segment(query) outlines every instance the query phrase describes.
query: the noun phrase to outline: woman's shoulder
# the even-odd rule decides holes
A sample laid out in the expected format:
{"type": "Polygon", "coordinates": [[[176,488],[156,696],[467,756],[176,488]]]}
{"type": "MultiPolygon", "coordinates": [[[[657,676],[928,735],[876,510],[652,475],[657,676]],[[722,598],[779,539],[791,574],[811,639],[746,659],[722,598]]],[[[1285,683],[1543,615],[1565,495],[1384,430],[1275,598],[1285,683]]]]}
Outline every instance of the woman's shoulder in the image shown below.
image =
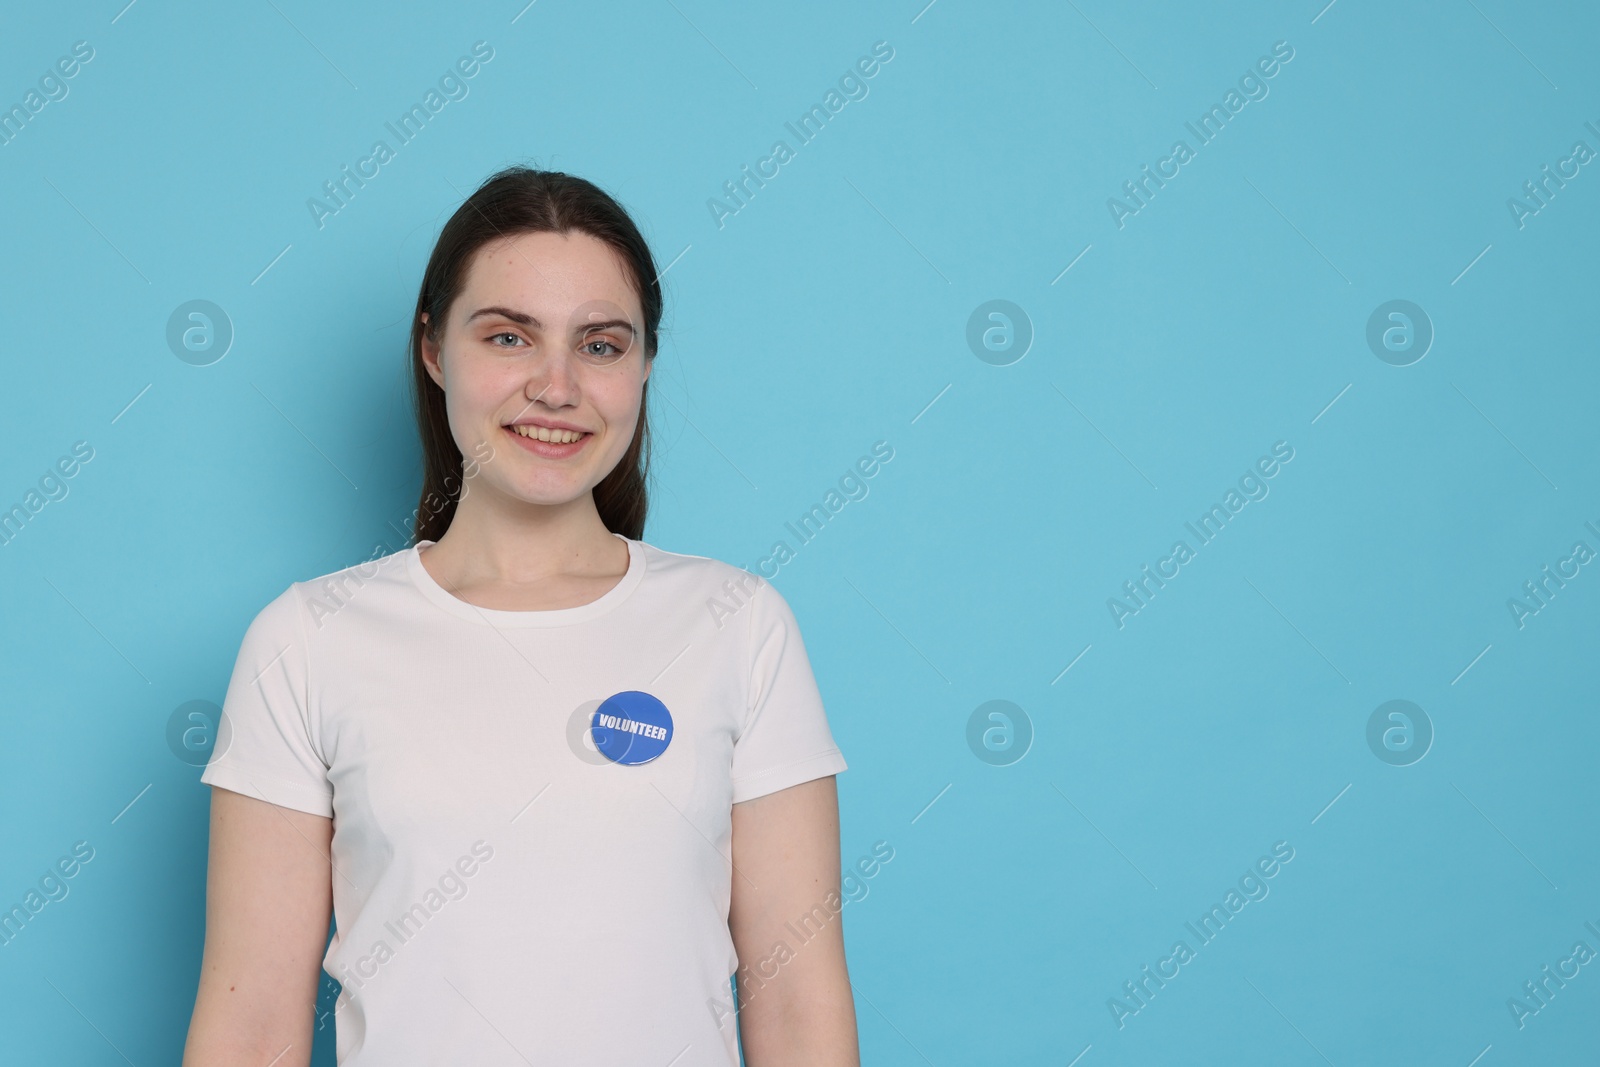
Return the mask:
{"type": "Polygon", "coordinates": [[[654,575],[657,579],[703,583],[718,588],[729,582],[750,592],[767,583],[761,576],[731,563],[709,556],[669,550],[648,542],[640,541],[646,557],[647,575],[654,575]]]}
{"type": "Polygon", "coordinates": [[[381,545],[361,561],[301,579],[290,581],[258,611],[251,624],[251,628],[273,631],[287,640],[319,629],[331,617],[360,598],[363,590],[404,577],[405,557],[415,551],[412,547],[390,551],[387,546],[381,545]]]}
{"type": "Polygon", "coordinates": [[[710,614],[718,630],[723,630],[730,619],[736,616],[745,620],[741,629],[759,641],[774,633],[786,634],[798,631],[798,621],[786,597],[760,573],[708,556],[668,551],[655,546],[646,545],[647,575],[654,575],[656,587],[667,600],[679,603],[703,605],[710,614]]]}

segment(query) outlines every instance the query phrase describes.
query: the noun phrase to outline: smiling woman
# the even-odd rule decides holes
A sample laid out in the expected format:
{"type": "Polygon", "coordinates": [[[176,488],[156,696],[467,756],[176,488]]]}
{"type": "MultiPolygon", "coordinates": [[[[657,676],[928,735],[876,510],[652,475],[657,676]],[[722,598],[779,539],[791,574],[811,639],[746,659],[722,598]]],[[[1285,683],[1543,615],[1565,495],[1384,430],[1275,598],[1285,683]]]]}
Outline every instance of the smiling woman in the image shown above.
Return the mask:
{"type": "Polygon", "coordinates": [[[845,771],[793,612],[768,582],[717,559],[666,551],[646,542],[649,389],[663,300],[652,255],[632,220],[610,196],[580,177],[514,166],[488,179],[447,221],[422,277],[409,347],[424,471],[411,547],[290,586],[259,613],[245,634],[222,708],[233,738],[201,775],[214,788],[204,964],[184,1064],[308,1063],[318,973],[368,975],[382,962],[382,980],[344,985],[336,1012],[337,1062],[346,1067],[541,1062],[739,1067],[795,1062],[843,1067],[859,1064],[841,921],[827,921],[749,1003],[727,1004],[740,963],[766,958],[792,918],[841,893],[836,774],[845,771]],[[390,960],[396,925],[426,889],[421,878],[471,840],[493,841],[495,863],[476,874],[472,890],[390,960]],[[735,623],[709,618],[703,605],[736,583],[746,596],[735,623]],[[326,588],[350,589],[335,613],[318,606],[326,588]]]}
{"type": "MultiPolygon", "coordinates": [[[[488,240],[467,264],[459,291],[449,304],[419,307],[414,369],[437,389],[419,381],[420,424],[425,440],[447,425],[449,438],[429,441],[426,455],[450,465],[428,471],[443,477],[457,470],[461,435],[473,449],[483,444],[516,446],[479,470],[471,481],[543,503],[573,502],[586,485],[598,485],[605,499],[638,500],[630,522],[620,515],[606,526],[636,538],[642,535],[643,503],[642,446],[628,456],[630,445],[642,442],[644,390],[654,359],[654,327],[635,292],[629,268],[613,245],[583,231],[532,231],[488,240]],[[521,456],[566,463],[515,462],[521,456]],[[607,493],[604,480],[612,473],[615,489],[607,493]],[[641,331],[649,335],[644,346],[633,341],[641,331]],[[446,309],[459,307],[452,322],[446,309]]],[[[428,552],[429,561],[469,582],[480,576],[464,573],[470,564],[460,551],[467,538],[440,536],[439,552],[428,552]]],[[[435,514],[432,525],[449,530],[458,516],[435,514]]],[[[659,322],[661,298],[656,290],[653,318],[659,322]]],[[[433,530],[418,528],[418,539],[428,539],[433,530]]],[[[463,525],[474,530],[478,521],[470,516],[463,525]]]]}

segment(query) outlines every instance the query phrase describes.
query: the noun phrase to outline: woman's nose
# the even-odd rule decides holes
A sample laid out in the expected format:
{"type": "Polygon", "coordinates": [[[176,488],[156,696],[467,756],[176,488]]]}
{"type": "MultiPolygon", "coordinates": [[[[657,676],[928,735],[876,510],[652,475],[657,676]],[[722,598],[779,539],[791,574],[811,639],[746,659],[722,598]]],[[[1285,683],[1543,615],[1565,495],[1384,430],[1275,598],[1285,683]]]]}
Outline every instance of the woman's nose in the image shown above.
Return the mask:
{"type": "Polygon", "coordinates": [[[542,354],[532,362],[528,380],[525,386],[525,396],[531,400],[541,400],[554,407],[564,406],[575,401],[579,394],[579,376],[578,357],[573,353],[558,350],[542,354]]]}

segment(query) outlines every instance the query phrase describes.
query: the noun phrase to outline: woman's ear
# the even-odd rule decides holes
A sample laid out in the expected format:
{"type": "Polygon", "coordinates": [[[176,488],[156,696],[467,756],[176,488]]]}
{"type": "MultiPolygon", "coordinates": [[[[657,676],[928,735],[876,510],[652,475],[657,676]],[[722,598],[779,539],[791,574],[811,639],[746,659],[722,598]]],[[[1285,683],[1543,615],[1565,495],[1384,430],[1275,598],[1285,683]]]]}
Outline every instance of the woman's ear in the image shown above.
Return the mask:
{"type": "Polygon", "coordinates": [[[440,346],[436,340],[430,339],[428,326],[429,318],[428,312],[422,312],[420,318],[423,325],[419,337],[422,361],[429,375],[438,386],[443,389],[443,374],[440,362],[440,346]]]}

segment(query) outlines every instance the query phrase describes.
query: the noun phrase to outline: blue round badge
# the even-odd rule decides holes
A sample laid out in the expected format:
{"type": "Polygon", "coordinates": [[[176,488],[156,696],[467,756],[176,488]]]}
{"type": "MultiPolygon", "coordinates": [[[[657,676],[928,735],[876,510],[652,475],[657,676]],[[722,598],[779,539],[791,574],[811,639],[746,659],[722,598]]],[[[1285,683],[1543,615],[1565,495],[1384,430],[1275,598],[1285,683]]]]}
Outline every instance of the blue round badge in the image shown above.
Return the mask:
{"type": "Polygon", "coordinates": [[[596,750],[614,762],[626,765],[641,765],[654,759],[669,747],[673,726],[670,712],[658,698],[641,691],[623,691],[605,699],[594,712],[590,729],[596,750]]]}

